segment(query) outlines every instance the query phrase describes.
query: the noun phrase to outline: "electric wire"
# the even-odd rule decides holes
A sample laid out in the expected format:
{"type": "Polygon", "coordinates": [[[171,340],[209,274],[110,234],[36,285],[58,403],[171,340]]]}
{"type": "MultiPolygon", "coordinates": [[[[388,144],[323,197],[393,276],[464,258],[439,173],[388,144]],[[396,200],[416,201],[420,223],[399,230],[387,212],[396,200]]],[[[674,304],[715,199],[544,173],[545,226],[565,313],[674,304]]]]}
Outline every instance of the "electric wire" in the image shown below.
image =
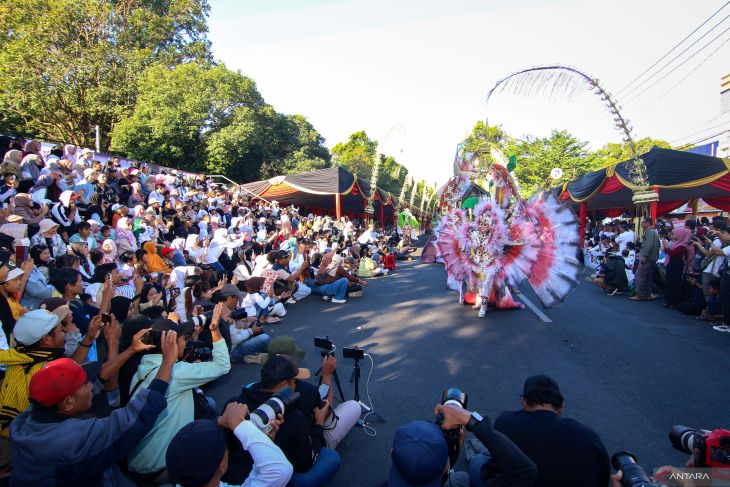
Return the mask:
{"type": "Polygon", "coordinates": [[[673,47],[654,63],[616,93],[617,96],[622,93],[657,65],[693,35],[726,7],[730,5],[730,1],[728,1],[697,27],[673,47]]]}
{"type": "Polygon", "coordinates": [[[363,429],[365,433],[372,437],[376,437],[377,433],[376,429],[369,425],[366,421],[368,416],[375,413],[375,409],[371,398],[369,392],[369,385],[370,381],[373,371],[374,367],[374,363],[373,359],[371,355],[367,353],[363,355],[368,358],[371,364],[371,368],[368,374],[365,387],[366,394],[368,401],[368,406],[370,407],[370,411],[365,414],[362,419],[362,423],[363,429]]]}
{"type": "Polygon", "coordinates": [[[676,148],[675,150],[685,150],[694,146],[700,143],[720,136],[726,133],[730,133],[730,129],[727,129],[704,138],[690,143],[685,144],[676,148]]]}
{"type": "Polygon", "coordinates": [[[724,122],[714,126],[706,128],[675,139],[670,143],[674,144],[681,141],[701,134],[710,130],[713,130],[730,124],[730,120],[725,122],[724,122]]]}

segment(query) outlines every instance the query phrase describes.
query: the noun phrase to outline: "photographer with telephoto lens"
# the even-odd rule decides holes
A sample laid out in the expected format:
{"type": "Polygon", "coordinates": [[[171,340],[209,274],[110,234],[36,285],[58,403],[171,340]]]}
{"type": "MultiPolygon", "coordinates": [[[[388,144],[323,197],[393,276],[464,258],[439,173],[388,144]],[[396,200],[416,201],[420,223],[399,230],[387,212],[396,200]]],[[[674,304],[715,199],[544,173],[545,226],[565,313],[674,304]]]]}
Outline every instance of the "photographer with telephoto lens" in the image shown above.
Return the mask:
{"type": "MultiPolygon", "coordinates": [[[[202,323],[210,331],[212,338],[212,361],[191,363],[179,360],[175,363],[171,380],[166,396],[168,404],[168,413],[160,417],[152,430],[132,452],[129,457],[129,469],[137,474],[144,480],[163,482],[167,480],[165,468],[165,452],[173,436],[184,426],[194,420],[207,415],[205,398],[193,390],[227,373],[230,369],[230,360],[228,348],[219,331],[219,325],[224,304],[220,303],[214,309],[209,323],[202,323]]],[[[153,321],[150,333],[151,344],[158,345],[161,331],[176,331],[178,336],[178,359],[182,359],[186,344],[192,337],[195,330],[195,320],[180,324],[167,319],[153,321]]],[[[130,393],[132,398],[151,381],[162,360],[159,349],[155,348],[143,357],[136,374],[132,379],[130,393]]],[[[199,321],[203,321],[204,317],[198,317],[199,321]]]]}
{"type": "MultiPolygon", "coordinates": [[[[430,487],[450,486],[457,487],[477,486],[504,487],[532,486],[537,476],[537,470],[533,462],[506,437],[492,428],[489,418],[461,407],[464,401],[447,395],[435,408],[436,424],[422,420],[412,421],[396,431],[391,452],[392,464],[387,487],[425,486],[430,487]],[[469,474],[452,470],[466,430],[470,432],[489,450],[489,455],[481,454],[481,460],[474,461],[479,455],[469,461],[469,474]]],[[[448,393],[461,391],[449,389],[448,393]]]]}
{"type": "MultiPolygon", "coordinates": [[[[319,405],[313,409],[314,422],[312,422],[302,410],[301,402],[307,400],[305,393],[300,397],[290,397],[291,391],[300,396],[299,391],[305,387],[302,379],[310,378],[310,370],[297,367],[295,359],[287,354],[271,355],[261,370],[261,381],[243,388],[237,401],[247,405],[252,412],[278,394],[286,394],[279,403],[284,404],[283,422],[273,434],[273,442],[280,447],[294,468],[291,485],[295,487],[299,485],[323,485],[333,478],[340,465],[340,457],[336,451],[326,447],[325,426],[331,413],[328,399],[319,401],[319,405]]],[[[246,464],[246,456],[232,450],[231,457],[240,465],[246,464]]],[[[233,477],[223,477],[227,483],[242,482],[242,476],[246,474],[245,470],[233,477]]]]}
{"type": "Polygon", "coordinates": [[[263,485],[274,487],[282,487],[287,484],[293,473],[292,467],[280,449],[261,431],[252,422],[247,420],[249,411],[246,405],[234,402],[229,404],[217,422],[209,420],[198,420],[188,424],[179,431],[172,440],[166,452],[167,468],[171,482],[182,487],[217,487],[232,463],[229,454],[226,431],[235,437],[235,444],[250,454],[254,465],[244,482],[246,486],[263,485]]]}

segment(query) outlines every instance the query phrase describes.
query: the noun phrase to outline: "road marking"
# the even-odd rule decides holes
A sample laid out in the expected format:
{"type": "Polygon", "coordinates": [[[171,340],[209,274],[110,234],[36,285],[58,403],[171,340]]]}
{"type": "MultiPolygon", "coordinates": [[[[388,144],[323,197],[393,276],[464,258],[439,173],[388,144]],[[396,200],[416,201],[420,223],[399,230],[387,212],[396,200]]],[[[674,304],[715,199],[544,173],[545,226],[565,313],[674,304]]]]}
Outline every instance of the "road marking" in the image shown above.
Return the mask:
{"type": "Polygon", "coordinates": [[[552,320],[548,317],[534,304],[522,294],[514,296],[519,300],[529,307],[544,323],[552,323],[552,320]]]}

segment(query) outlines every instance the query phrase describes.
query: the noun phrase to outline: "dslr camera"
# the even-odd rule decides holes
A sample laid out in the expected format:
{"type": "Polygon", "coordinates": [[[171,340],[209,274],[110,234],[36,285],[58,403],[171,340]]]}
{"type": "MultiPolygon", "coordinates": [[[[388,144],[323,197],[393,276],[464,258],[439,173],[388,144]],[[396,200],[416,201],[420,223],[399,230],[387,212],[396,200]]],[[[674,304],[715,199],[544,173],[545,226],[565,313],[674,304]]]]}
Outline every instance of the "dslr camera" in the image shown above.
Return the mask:
{"type": "Polygon", "coordinates": [[[622,487],[660,487],[662,483],[653,482],[642,467],[636,461],[636,456],[629,452],[625,451],[621,451],[614,454],[611,458],[611,463],[615,470],[622,472],[622,478],[621,483],[622,487]]]}
{"type": "Polygon", "coordinates": [[[724,468],[730,467],[730,430],[718,429],[712,431],[700,429],[696,429],[680,425],[674,425],[669,434],[669,438],[674,448],[682,452],[689,454],[694,454],[696,450],[699,452],[695,457],[695,467],[724,468]]]}
{"type": "MultiPolygon", "coordinates": [[[[455,465],[459,456],[461,445],[461,427],[449,430],[444,430],[444,435],[448,448],[450,464],[455,465]]],[[[468,395],[457,388],[450,388],[443,391],[441,401],[441,405],[455,405],[467,410],[468,399],[468,395]]],[[[440,427],[443,425],[444,417],[442,414],[438,414],[435,419],[435,423],[440,427]]]]}
{"type": "Polygon", "coordinates": [[[300,393],[292,391],[290,387],[285,387],[276,393],[269,399],[255,410],[249,414],[250,421],[262,431],[267,434],[271,431],[272,427],[271,422],[276,419],[279,414],[284,415],[287,407],[288,408],[300,398],[300,393]]]}
{"type": "Polygon", "coordinates": [[[186,343],[183,355],[183,360],[189,363],[212,361],[213,357],[212,349],[204,342],[197,340],[191,340],[186,343]]]}

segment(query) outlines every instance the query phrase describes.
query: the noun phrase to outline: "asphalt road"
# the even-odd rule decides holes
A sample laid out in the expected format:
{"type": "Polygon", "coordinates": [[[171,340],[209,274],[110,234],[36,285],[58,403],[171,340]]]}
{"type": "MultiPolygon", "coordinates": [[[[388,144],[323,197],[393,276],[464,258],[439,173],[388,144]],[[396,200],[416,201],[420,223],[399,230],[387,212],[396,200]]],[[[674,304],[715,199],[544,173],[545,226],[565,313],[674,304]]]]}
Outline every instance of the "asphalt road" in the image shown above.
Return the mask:
{"type": "MultiPolygon", "coordinates": [[[[529,309],[491,312],[481,320],[470,307],[458,305],[456,292],[446,290],[443,265],[399,262],[396,274],[372,280],[364,295],[337,306],[313,295],[291,307],[284,322],[267,328],[272,336],[291,335],[308,352],[303,365],[316,371],[321,361],[312,337],[327,335],[340,347],[358,345],[370,353],[375,363],[369,389],[376,410],[386,419],[385,423],[372,422],[378,434],[369,437],[362,428],[355,428],[338,447],[343,463],[331,486],[370,486],[386,479],[390,467],[389,452],[395,429],[412,419],[433,419],[433,409],[445,387],[458,387],[469,393],[469,407],[493,418],[501,411],[520,408],[519,396],[525,377],[542,372],[556,378],[566,399],[564,414],[596,429],[610,453],[624,449],[634,452],[646,470],[665,464],[682,465],[687,457],[671,447],[667,434],[674,423],[706,428],[730,428],[730,389],[727,378],[730,367],[730,335],[713,331],[710,325],[661,307],[661,301],[633,302],[622,296],[607,297],[597,288],[583,281],[563,305],[542,312],[553,322],[546,323],[529,309]]],[[[205,388],[220,404],[237,394],[242,385],[259,379],[259,365],[237,364],[228,375],[205,388]]],[[[354,362],[338,357],[338,368],[348,400],[354,395],[349,381],[354,362]]],[[[362,361],[362,397],[370,365],[362,361]]],[[[539,301],[527,288],[524,295],[535,304],[539,301]]]]}

